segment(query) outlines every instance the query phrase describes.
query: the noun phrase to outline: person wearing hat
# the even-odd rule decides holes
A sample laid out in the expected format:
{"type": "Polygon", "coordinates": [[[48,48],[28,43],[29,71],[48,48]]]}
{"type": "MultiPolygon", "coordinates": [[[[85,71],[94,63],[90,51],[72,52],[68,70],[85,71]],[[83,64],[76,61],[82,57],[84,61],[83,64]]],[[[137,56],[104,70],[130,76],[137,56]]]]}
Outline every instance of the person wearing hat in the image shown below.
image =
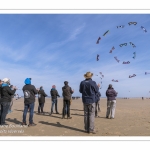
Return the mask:
{"type": "Polygon", "coordinates": [[[0,114],[0,125],[5,125],[6,123],[5,124],[6,115],[7,115],[11,100],[11,96],[14,95],[15,91],[16,93],[17,88],[15,87],[13,87],[12,91],[9,86],[10,84],[10,79],[6,78],[5,77],[2,81],[1,92],[0,107],[1,107],[0,114]]]}
{"type": "Polygon", "coordinates": [[[79,92],[82,93],[82,100],[84,107],[83,106],[84,112],[84,127],[86,132],[96,134],[96,130],[94,129],[95,127],[94,128],[95,112],[95,102],[97,101],[96,96],[99,92],[99,87],[100,87],[99,83],[98,86],[95,81],[92,80],[93,73],[89,72],[88,71],[85,75],[84,73],[85,80],[81,81],[79,89],[79,92]]]}
{"type": "Polygon", "coordinates": [[[51,110],[50,115],[54,114],[53,113],[53,108],[55,103],[55,108],[56,114],[59,114],[57,107],[57,97],[60,97],[57,90],[56,91],[56,87],[57,86],[53,85],[51,91],[50,92],[52,100],[51,110]]]}
{"type": "Polygon", "coordinates": [[[38,110],[39,115],[40,113],[44,114],[43,110],[45,101],[45,97],[48,95],[44,92],[43,87],[44,86],[41,86],[38,92],[38,99],[39,103],[38,110]]]}
{"type": "Polygon", "coordinates": [[[110,119],[114,119],[115,115],[116,101],[116,97],[118,93],[116,92],[112,86],[112,84],[109,84],[107,91],[106,89],[107,103],[107,107],[106,118],[109,118],[110,115],[110,119]]]}
{"type": "Polygon", "coordinates": [[[38,91],[33,84],[32,86],[31,83],[31,78],[26,78],[24,82],[25,84],[22,89],[24,94],[24,107],[23,116],[23,120],[22,125],[27,125],[26,120],[26,116],[29,109],[30,114],[29,115],[29,125],[27,126],[31,127],[29,126],[33,126],[37,125],[33,122],[34,109],[35,101],[35,96],[38,92],[38,91]]]}
{"type": "Polygon", "coordinates": [[[66,106],[67,108],[67,119],[71,119],[73,117],[70,117],[70,102],[73,92],[74,94],[74,90],[72,90],[72,88],[68,85],[68,81],[64,81],[64,86],[62,88],[63,94],[62,92],[63,98],[63,108],[62,119],[66,118],[65,117],[65,113],[66,115],[65,110],[66,112],[66,106]]]}

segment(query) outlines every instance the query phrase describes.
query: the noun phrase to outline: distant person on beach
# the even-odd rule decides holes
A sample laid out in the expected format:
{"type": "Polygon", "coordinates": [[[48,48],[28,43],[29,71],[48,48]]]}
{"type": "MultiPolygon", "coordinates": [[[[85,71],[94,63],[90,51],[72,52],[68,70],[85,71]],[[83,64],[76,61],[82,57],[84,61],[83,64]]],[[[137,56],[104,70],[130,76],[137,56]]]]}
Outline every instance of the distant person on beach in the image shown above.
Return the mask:
{"type": "Polygon", "coordinates": [[[115,91],[111,84],[110,83],[106,92],[107,100],[107,107],[106,118],[109,118],[110,115],[110,119],[114,119],[115,115],[116,101],[116,97],[118,93],[115,91]]]}
{"type": "Polygon", "coordinates": [[[53,108],[55,104],[55,108],[56,114],[59,114],[58,110],[57,105],[58,104],[57,97],[60,97],[57,90],[56,91],[56,87],[57,86],[53,85],[51,91],[50,91],[52,102],[50,115],[54,114],[53,113],[53,108]]]}
{"type": "Polygon", "coordinates": [[[62,87],[63,95],[62,93],[63,97],[63,103],[64,101],[63,110],[62,119],[66,118],[65,117],[65,113],[66,109],[67,106],[67,119],[71,119],[73,117],[70,117],[70,105],[72,94],[74,93],[74,89],[73,91],[72,88],[68,85],[68,81],[64,81],[64,86],[62,87]]]}
{"type": "Polygon", "coordinates": [[[88,71],[85,75],[84,73],[85,80],[81,81],[80,85],[79,92],[82,93],[82,101],[84,105],[84,124],[85,132],[90,133],[96,134],[96,131],[94,126],[95,114],[95,108],[96,96],[99,92],[99,87],[100,87],[99,83],[98,86],[95,81],[92,80],[93,73],[89,72],[88,71]]]}
{"type": "Polygon", "coordinates": [[[97,94],[96,92],[96,96],[95,109],[95,117],[100,117],[98,115],[98,111],[100,111],[100,101],[101,93],[99,91],[97,94]]]}
{"type": "MultiPolygon", "coordinates": [[[[10,105],[8,110],[8,114],[12,112],[13,99],[15,95],[16,94],[12,95],[11,96],[11,100],[10,105]]],[[[10,85],[10,89],[13,90],[14,88],[14,86],[12,85],[10,85]]]]}
{"type": "Polygon", "coordinates": [[[39,101],[38,111],[39,115],[40,113],[44,114],[43,110],[45,101],[45,97],[48,95],[44,92],[43,86],[41,86],[38,92],[38,103],[39,101]]]}
{"type": "Polygon", "coordinates": [[[5,78],[1,81],[3,82],[1,86],[1,93],[0,106],[1,110],[0,108],[0,125],[5,125],[5,123],[6,125],[5,120],[8,112],[9,106],[10,108],[11,96],[14,95],[17,89],[15,86],[13,90],[11,90],[9,86],[10,84],[10,79],[6,78],[5,78]]]}
{"type": "Polygon", "coordinates": [[[29,126],[33,126],[37,125],[33,122],[34,109],[35,101],[35,96],[38,92],[38,91],[33,84],[32,86],[31,83],[31,78],[26,78],[24,82],[25,84],[22,89],[24,94],[24,105],[23,120],[22,125],[27,125],[26,120],[26,116],[29,109],[30,114],[29,115],[29,125],[27,126],[31,127],[29,126]]]}
{"type": "Polygon", "coordinates": [[[142,97],[142,101],[144,98],[145,97],[142,97]]]}

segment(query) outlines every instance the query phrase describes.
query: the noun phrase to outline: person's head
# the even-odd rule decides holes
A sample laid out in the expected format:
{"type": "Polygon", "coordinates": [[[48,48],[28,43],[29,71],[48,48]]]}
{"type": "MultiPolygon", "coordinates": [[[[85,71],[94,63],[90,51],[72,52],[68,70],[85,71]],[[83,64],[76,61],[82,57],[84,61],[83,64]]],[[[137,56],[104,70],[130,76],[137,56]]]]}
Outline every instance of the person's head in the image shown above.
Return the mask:
{"type": "Polygon", "coordinates": [[[4,83],[10,85],[10,79],[9,78],[5,78],[1,81],[4,83]]]}
{"type": "Polygon", "coordinates": [[[24,82],[26,85],[32,84],[31,83],[31,78],[26,78],[24,82]]]}
{"type": "Polygon", "coordinates": [[[109,84],[108,88],[113,88],[112,85],[113,84],[109,84]]]}
{"type": "Polygon", "coordinates": [[[55,89],[57,87],[54,85],[52,85],[52,88],[55,89]]]}
{"type": "Polygon", "coordinates": [[[93,74],[94,73],[88,72],[85,74],[84,73],[84,77],[87,79],[88,79],[92,78],[93,74]]]}
{"type": "Polygon", "coordinates": [[[43,86],[40,86],[40,90],[43,90],[43,86]]]}
{"type": "Polygon", "coordinates": [[[64,81],[64,84],[67,85],[68,85],[68,81],[64,81]]]}

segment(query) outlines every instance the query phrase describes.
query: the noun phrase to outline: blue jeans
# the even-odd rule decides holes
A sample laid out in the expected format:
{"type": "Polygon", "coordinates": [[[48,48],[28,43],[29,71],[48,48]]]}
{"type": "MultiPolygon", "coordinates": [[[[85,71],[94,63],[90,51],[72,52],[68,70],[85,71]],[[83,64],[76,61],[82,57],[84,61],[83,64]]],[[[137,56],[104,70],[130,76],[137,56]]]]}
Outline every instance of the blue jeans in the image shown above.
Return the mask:
{"type": "Polygon", "coordinates": [[[57,99],[52,99],[52,100],[51,113],[53,113],[53,108],[55,103],[55,108],[56,114],[58,112],[57,109],[57,99]]]}
{"type": "Polygon", "coordinates": [[[23,117],[23,123],[26,123],[26,116],[29,108],[30,113],[29,118],[29,124],[32,124],[33,122],[34,106],[36,104],[34,102],[30,104],[24,104],[24,108],[23,117]]]}
{"type": "Polygon", "coordinates": [[[6,124],[5,123],[6,115],[7,115],[10,104],[10,102],[0,102],[0,125],[6,124]]]}

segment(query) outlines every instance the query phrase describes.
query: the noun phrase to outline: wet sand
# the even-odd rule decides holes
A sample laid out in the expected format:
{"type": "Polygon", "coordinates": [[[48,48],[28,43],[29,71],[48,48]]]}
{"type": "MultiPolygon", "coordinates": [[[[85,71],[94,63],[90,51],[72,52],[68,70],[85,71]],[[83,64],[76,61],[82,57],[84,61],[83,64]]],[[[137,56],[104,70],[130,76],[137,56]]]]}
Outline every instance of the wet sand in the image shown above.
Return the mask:
{"type": "MultiPolygon", "coordinates": [[[[146,99],[142,100],[141,98],[133,99],[121,99],[117,98],[116,112],[115,119],[106,119],[106,104],[107,102],[105,98],[101,98],[100,102],[101,108],[101,112],[99,112],[100,118],[95,118],[95,127],[98,131],[97,134],[88,134],[84,132],[84,116],[82,99],[72,100],[71,109],[71,115],[72,119],[61,119],[62,115],[62,107],[63,103],[61,98],[58,99],[58,110],[60,114],[55,114],[55,110],[53,115],[49,116],[50,109],[51,105],[51,98],[46,98],[44,109],[45,115],[37,115],[38,102],[36,98],[34,113],[34,121],[37,125],[33,127],[24,127],[20,126],[22,119],[24,104],[23,98],[22,98],[18,100],[14,99],[14,103],[12,108],[13,112],[7,115],[6,120],[7,126],[0,126],[0,136],[150,136],[150,99],[146,99]]],[[[27,124],[29,119],[29,112],[27,115],[27,124]]]]}

